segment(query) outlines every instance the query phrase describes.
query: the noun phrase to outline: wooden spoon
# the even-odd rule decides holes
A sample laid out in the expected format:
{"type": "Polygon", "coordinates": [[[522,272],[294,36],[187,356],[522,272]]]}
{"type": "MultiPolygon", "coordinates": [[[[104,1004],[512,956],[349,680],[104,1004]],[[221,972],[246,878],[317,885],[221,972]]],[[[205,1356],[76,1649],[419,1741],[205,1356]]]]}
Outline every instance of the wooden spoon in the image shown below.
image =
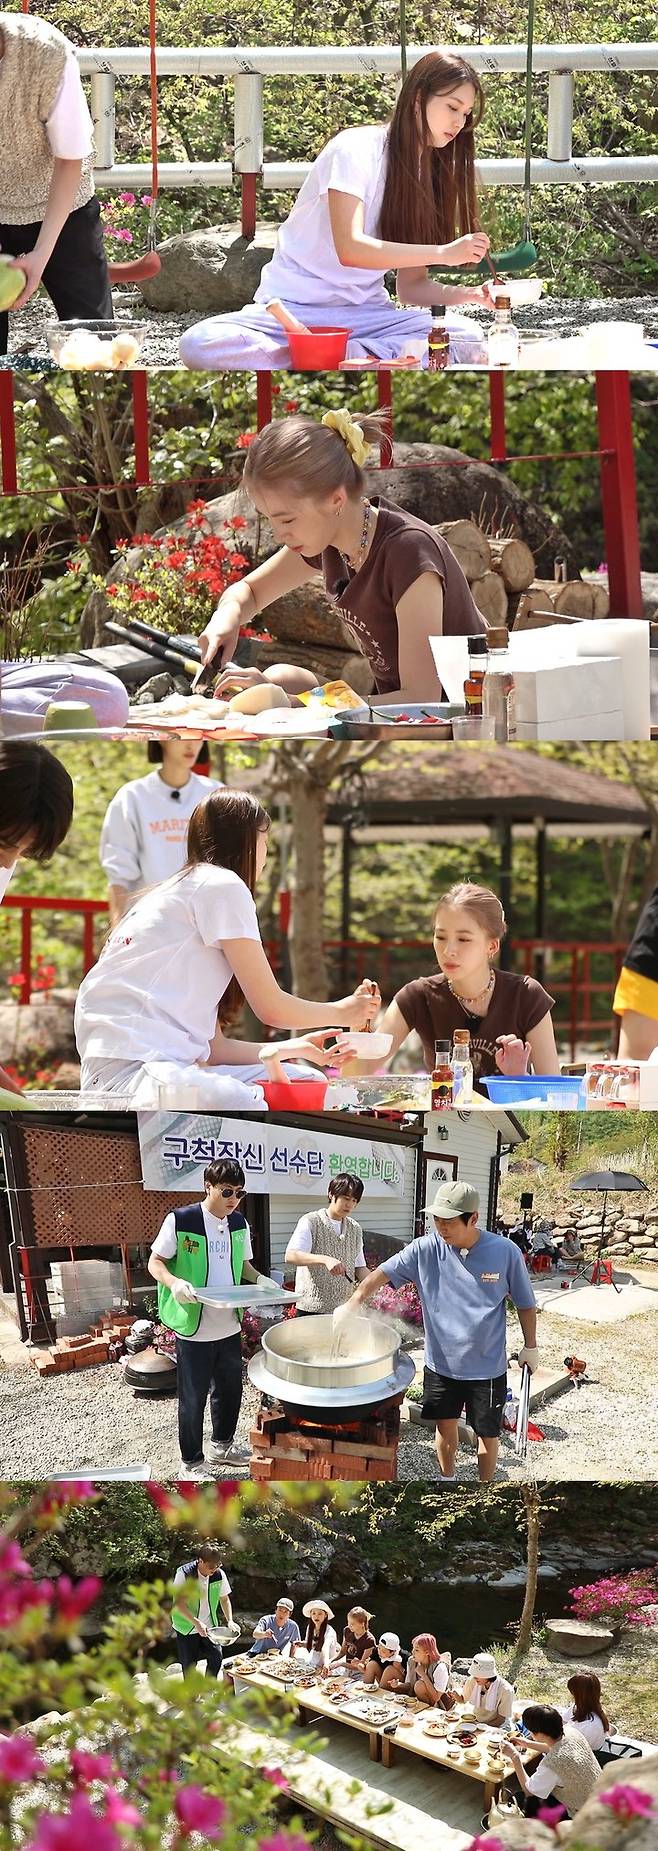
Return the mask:
{"type": "Polygon", "coordinates": [[[267,310],[287,332],[291,331],[310,335],[311,330],[284,307],[280,300],[275,299],[266,305],[267,310]]]}

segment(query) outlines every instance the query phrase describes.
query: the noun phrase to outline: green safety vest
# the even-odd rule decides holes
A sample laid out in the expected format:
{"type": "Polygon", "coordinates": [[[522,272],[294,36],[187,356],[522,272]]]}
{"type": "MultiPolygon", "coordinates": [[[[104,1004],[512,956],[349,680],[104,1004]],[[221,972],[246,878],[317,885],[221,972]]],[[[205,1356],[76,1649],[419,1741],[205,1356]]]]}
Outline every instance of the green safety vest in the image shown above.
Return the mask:
{"type": "MultiPolygon", "coordinates": [[[[167,1262],[168,1268],[176,1278],[184,1278],[194,1286],[203,1288],[207,1285],[209,1272],[209,1252],[201,1203],[175,1211],[177,1250],[173,1259],[167,1262]]],[[[179,1305],[167,1285],[158,1283],[158,1314],[161,1322],[181,1337],[192,1337],[198,1331],[203,1311],[202,1303],[179,1305]]],[[[231,1271],[234,1284],[240,1284],[245,1257],[246,1242],[249,1229],[244,1216],[237,1212],[228,1217],[231,1246],[231,1271]]],[[[242,1322],[242,1312],[237,1310],[238,1320],[242,1322]]]]}
{"type": "MultiPolygon", "coordinates": [[[[194,1616],[198,1616],[201,1602],[201,1594],[196,1563],[191,1567],[185,1565],[186,1582],[184,1588],[178,1590],[178,1597],[184,1599],[194,1616]]],[[[224,1617],[220,1605],[222,1581],[220,1576],[211,1575],[208,1579],[208,1596],[212,1628],[224,1623],[224,1617]]],[[[172,1613],[172,1623],[176,1632],[187,1635],[193,1631],[193,1621],[174,1606],[172,1613]]]]}

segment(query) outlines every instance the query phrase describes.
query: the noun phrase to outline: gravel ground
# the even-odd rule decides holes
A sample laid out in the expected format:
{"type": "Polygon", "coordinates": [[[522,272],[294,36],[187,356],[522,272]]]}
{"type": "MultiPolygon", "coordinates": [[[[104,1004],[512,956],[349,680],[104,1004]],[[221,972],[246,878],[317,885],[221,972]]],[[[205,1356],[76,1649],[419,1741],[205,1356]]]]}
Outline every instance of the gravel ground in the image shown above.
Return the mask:
{"type": "MultiPolygon", "coordinates": [[[[531,1475],[540,1480],[652,1480],[658,1478],[658,1351],[655,1314],[647,1311],[607,1328],[540,1315],[539,1338],[543,1363],[558,1368],[570,1352],[587,1359],[589,1380],[580,1389],[571,1388],[532,1416],[547,1436],[544,1443],[530,1442],[527,1463],[516,1458],[510,1438],[502,1438],[499,1479],[520,1481],[531,1475]]],[[[30,1478],[57,1472],[110,1469],[147,1464],[156,1479],[175,1475],[179,1465],[175,1399],[138,1398],[124,1382],[120,1363],[40,1380],[18,1339],[14,1323],[6,1317],[0,1323],[0,1362],[3,1420],[0,1435],[0,1478],[30,1478]]],[[[400,1479],[435,1479],[436,1472],[433,1429],[404,1422],[399,1453],[400,1479]]],[[[259,1402],[257,1393],[246,1383],[237,1437],[245,1442],[259,1402]]],[[[475,1452],[461,1448],[457,1468],[461,1482],[477,1480],[475,1452]]],[[[509,1350],[518,1346],[518,1322],[510,1318],[509,1350]]]]}
{"type": "MultiPolygon", "coordinates": [[[[515,312],[515,320],[520,330],[536,330],[546,334],[563,335],[574,333],[587,322],[608,320],[641,322],[649,338],[658,338],[658,297],[578,299],[574,300],[547,296],[537,306],[515,312]]],[[[147,330],[142,353],[143,364],[150,369],[176,367],[179,363],[178,346],[180,334],[196,320],[195,315],[155,314],[147,309],[137,294],[115,290],[115,308],[119,319],[134,318],[144,322],[147,330]]],[[[50,357],[46,328],[54,313],[47,297],[38,297],[11,319],[9,363],[29,359],[42,362],[50,357]]],[[[474,310],[475,318],[487,322],[489,318],[480,316],[474,310]]]]}

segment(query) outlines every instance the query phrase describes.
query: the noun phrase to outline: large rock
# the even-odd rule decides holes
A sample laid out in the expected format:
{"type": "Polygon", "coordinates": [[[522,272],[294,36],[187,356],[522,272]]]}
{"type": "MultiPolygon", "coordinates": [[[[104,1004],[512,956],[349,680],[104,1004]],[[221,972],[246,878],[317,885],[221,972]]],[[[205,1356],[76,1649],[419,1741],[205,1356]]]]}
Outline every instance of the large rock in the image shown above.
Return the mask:
{"type": "Polygon", "coordinates": [[[254,241],[247,241],[234,226],[217,226],[174,235],[157,246],[162,268],[158,275],[141,283],[140,290],[149,307],[157,311],[181,313],[192,311],[197,320],[209,315],[235,311],[252,302],[265,264],[271,261],[278,233],[275,225],[258,226],[254,241]]]}
{"type": "Polygon", "coordinates": [[[549,1644],[561,1654],[570,1657],[588,1657],[602,1653],[610,1649],[614,1642],[614,1633],[602,1623],[569,1619],[546,1620],[546,1632],[549,1644]]]}
{"type": "Polygon", "coordinates": [[[15,1065],[24,1073],[59,1066],[61,1061],[76,1061],[76,1051],[73,1027],[75,992],[62,991],[38,997],[31,1003],[19,1005],[12,1001],[0,1003],[0,1065],[15,1065]]]}
{"type": "Polygon", "coordinates": [[[564,1834],[564,1843],[597,1851],[655,1851],[658,1840],[658,1751],[638,1759],[624,1760],[610,1765],[603,1770],[589,1799],[577,1814],[564,1834]],[[651,1796],[653,1803],[653,1816],[648,1818],[635,1816],[627,1819],[620,1817],[608,1806],[601,1803],[601,1795],[620,1784],[651,1796]]]}

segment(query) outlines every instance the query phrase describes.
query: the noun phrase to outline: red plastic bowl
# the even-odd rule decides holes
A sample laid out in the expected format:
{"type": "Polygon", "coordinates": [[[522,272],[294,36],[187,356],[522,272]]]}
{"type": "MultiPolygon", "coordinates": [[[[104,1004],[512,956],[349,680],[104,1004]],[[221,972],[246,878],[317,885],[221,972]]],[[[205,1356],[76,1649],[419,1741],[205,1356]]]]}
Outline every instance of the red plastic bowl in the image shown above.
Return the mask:
{"type": "Polygon", "coordinates": [[[317,1112],[322,1111],[329,1081],[322,1079],[316,1080],[301,1079],[288,1082],[270,1081],[263,1082],[263,1090],[268,1107],[273,1111],[291,1112],[296,1110],[304,1112],[317,1112]]]}
{"type": "Polygon", "coordinates": [[[289,330],[287,335],[293,367],[298,370],[330,370],[337,367],[345,358],[350,330],[330,327],[318,327],[312,331],[305,333],[289,330]]]}

